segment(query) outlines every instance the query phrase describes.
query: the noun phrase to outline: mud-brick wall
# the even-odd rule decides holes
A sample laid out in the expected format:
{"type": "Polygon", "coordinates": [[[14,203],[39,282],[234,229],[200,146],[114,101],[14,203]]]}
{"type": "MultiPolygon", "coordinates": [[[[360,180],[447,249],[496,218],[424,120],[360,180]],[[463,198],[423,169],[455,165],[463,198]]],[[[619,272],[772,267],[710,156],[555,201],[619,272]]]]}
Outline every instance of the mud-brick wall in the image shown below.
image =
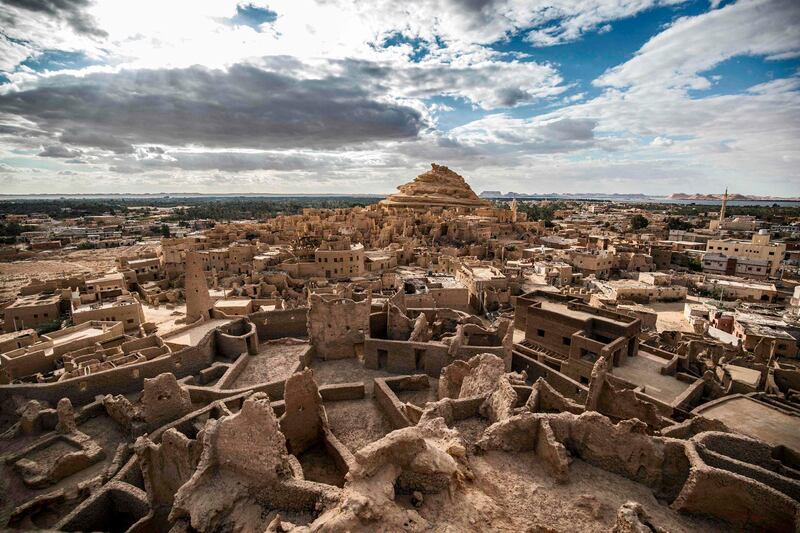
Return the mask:
{"type": "MultiPolygon", "coordinates": [[[[403,341],[367,338],[364,343],[364,364],[367,369],[382,369],[389,372],[402,374],[407,373],[424,372],[432,377],[438,378],[443,367],[452,363],[454,359],[468,360],[472,357],[481,353],[491,353],[499,357],[504,358],[504,350],[502,346],[461,346],[455,357],[450,357],[447,346],[442,343],[403,341]]],[[[506,368],[510,370],[511,363],[509,360],[506,368]]]]}
{"type": "Polygon", "coordinates": [[[216,346],[217,354],[230,359],[234,359],[244,353],[249,353],[253,356],[258,350],[257,336],[256,327],[251,322],[243,322],[239,328],[231,329],[229,334],[219,329],[216,333],[216,346]]]}
{"type": "Polygon", "coordinates": [[[534,382],[540,377],[544,378],[550,385],[563,395],[580,403],[585,403],[588,392],[588,388],[580,383],[538,361],[519,352],[514,351],[512,357],[512,368],[516,371],[526,371],[530,381],[534,382]]]}
{"type": "Polygon", "coordinates": [[[585,321],[563,314],[530,306],[527,311],[526,331],[525,338],[561,355],[565,356],[569,355],[571,339],[572,334],[585,328],[585,321]]]}
{"type": "Polygon", "coordinates": [[[367,369],[382,369],[394,373],[409,373],[424,372],[433,377],[438,377],[443,365],[449,364],[446,346],[442,344],[406,341],[397,341],[382,339],[375,339],[367,338],[364,343],[364,364],[367,369]]]}
{"type": "Polygon", "coordinates": [[[303,307],[294,309],[267,311],[261,311],[248,315],[252,322],[256,324],[259,340],[262,341],[288,337],[303,338],[308,336],[306,321],[307,312],[307,308],[303,307]]]}
{"type": "Polygon", "coordinates": [[[0,385],[0,404],[17,394],[26,398],[49,402],[54,405],[63,397],[67,397],[77,406],[93,401],[96,395],[121,394],[142,390],[145,378],[151,378],[166,372],[172,372],[178,379],[190,375],[195,374],[213,362],[216,346],[213,330],[205,336],[197,346],[189,347],[167,355],[139,363],[123,366],[74,379],[49,383],[0,385]]]}

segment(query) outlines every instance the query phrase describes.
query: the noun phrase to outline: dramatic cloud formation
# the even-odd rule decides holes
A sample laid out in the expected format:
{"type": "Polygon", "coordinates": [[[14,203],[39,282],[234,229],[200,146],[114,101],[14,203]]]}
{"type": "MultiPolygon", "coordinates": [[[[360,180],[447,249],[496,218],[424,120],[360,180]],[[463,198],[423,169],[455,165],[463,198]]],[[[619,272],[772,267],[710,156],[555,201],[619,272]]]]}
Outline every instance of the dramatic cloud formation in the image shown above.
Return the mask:
{"type": "Polygon", "coordinates": [[[532,192],[717,192],[727,187],[737,192],[800,195],[800,5],[796,0],[585,0],[422,0],[418,2],[332,0],[212,1],[13,0],[0,3],[0,186],[7,192],[193,191],[204,192],[387,192],[436,160],[463,172],[478,190],[485,188],[532,192]]]}
{"type": "Polygon", "coordinates": [[[264,148],[287,147],[328,147],[375,140],[414,138],[424,125],[421,113],[409,107],[377,100],[349,79],[329,76],[319,79],[302,79],[264,70],[248,65],[237,64],[224,71],[194,67],[186,69],[124,70],[118,73],[93,73],[82,77],[60,76],[48,78],[36,87],[0,96],[0,110],[35,122],[50,132],[68,132],[65,140],[102,148],[145,143],[264,148]]]}

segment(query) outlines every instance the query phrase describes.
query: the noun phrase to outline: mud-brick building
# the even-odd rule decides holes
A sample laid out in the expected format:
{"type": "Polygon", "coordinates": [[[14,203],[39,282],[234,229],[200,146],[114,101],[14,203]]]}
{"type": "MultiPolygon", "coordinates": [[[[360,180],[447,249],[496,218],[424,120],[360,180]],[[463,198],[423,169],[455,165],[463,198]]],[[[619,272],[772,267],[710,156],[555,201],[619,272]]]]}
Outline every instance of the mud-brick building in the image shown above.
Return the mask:
{"type": "Polygon", "coordinates": [[[593,366],[600,356],[612,361],[614,366],[621,364],[622,358],[636,355],[638,350],[638,335],[641,330],[641,320],[626,314],[595,308],[564,295],[536,291],[516,298],[515,326],[525,331],[525,344],[537,349],[547,365],[584,384],[589,383],[593,366]]]}

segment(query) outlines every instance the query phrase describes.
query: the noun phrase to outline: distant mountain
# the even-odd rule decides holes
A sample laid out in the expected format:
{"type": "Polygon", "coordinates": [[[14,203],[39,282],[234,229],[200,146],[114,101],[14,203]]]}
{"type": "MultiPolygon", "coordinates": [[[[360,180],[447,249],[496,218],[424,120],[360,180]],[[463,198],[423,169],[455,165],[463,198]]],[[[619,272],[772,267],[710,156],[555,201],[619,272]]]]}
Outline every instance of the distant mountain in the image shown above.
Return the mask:
{"type": "Polygon", "coordinates": [[[506,193],[495,190],[488,190],[480,193],[481,198],[503,199],[510,198],[540,198],[563,199],[567,200],[572,199],[590,199],[637,200],[651,198],[647,195],[639,193],[521,193],[510,191],[506,193]]]}
{"type": "MultiPolygon", "coordinates": [[[[746,195],[735,193],[728,193],[728,201],[800,201],[799,197],[780,197],[768,196],[746,195]]],[[[712,201],[722,201],[724,194],[705,194],[695,193],[691,194],[683,193],[672,193],[666,198],[673,200],[689,200],[712,201]]]]}

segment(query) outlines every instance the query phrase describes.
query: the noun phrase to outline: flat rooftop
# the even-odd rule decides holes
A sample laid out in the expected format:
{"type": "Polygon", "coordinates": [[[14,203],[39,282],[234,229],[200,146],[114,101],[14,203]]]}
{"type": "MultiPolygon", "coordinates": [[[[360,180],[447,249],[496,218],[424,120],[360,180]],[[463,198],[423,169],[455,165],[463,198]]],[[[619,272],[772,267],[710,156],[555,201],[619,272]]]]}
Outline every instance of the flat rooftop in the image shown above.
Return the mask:
{"type": "Polygon", "coordinates": [[[687,389],[690,384],[679,380],[672,376],[660,374],[661,368],[667,365],[668,361],[640,349],[636,357],[625,358],[623,365],[613,368],[612,374],[643,388],[643,393],[670,404],[687,389]]]}
{"type": "Polygon", "coordinates": [[[595,314],[579,309],[569,307],[565,302],[556,302],[543,298],[535,300],[541,302],[541,309],[563,314],[578,320],[585,321],[589,319],[599,319],[623,325],[629,324],[636,319],[633,317],[623,317],[623,319],[616,319],[599,314],[595,314]]]}
{"type": "Polygon", "coordinates": [[[163,338],[166,342],[188,346],[196,346],[205,336],[209,332],[221,326],[233,321],[235,319],[212,319],[186,330],[172,334],[165,335],[163,338]]]}
{"type": "Polygon", "coordinates": [[[49,304],[57,304],[61,299],[60,295],[56,294],[39,294],[35,295],[24,296],[19,298],[6,308],[17,308],[32,307],[49,304]]]}
{"type": "Polygon", "coordinates": [[[214,307],[228,307],[245,308],[252,304],[253,300],[251,299],[221,299],[214,302],[214,307]]]}
{"type": "Polygon", "coordinates": [[[503,279],[506,277],[494,267],[486,266],[475,266],[471,267],[468,267],[472,275],[476,279],[484,280],[497,279],[503,279]]]}
{"type": "Polygon", "coordinates": [[[732,429],[774,445],[784,445],[800,451],[800,417],[791,415],[751,397],[742,395],[731,395],[695,408],[692,412],[698,414],[721,421],[732,429]]]}
{"type": "Polygon", "coordinates": [[[84,328],[79,326],[72,331],[66,334],[52,338],[53,344],[57,346],[65,344],[82,339],[95,337],[103,335],[109,329],[105,328],[92,326],[84,328]]]}

